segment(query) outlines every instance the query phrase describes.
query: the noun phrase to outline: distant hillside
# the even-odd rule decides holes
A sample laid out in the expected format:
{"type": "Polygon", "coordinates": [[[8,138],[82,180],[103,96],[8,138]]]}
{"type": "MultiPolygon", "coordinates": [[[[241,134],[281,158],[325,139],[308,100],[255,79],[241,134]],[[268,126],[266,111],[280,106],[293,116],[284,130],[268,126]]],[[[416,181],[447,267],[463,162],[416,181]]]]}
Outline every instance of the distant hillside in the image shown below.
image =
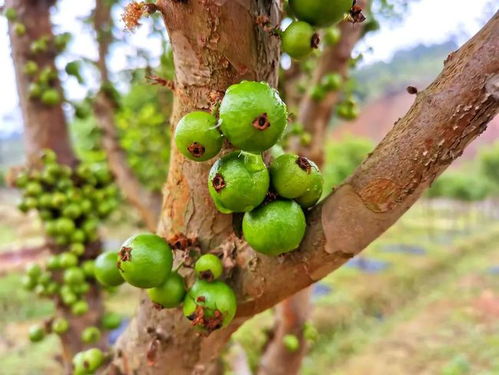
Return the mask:
{"type": "Polygon", "coordinates": [[[358,89],[356,90],[361,98],[365,101],[371,100],[387,94],[398,92],[409,85],[423,85],[430,82],[441,70],[443,66],[443,62],[449,53],[457,49],[458,45],[452,40],[440,44],[427,46],[423,45],[419,45],[411,49],[398,51],[389,63],[381,62],[375,63],[362,68],[356,71],[352,76],[358,81],[358,89]]]}

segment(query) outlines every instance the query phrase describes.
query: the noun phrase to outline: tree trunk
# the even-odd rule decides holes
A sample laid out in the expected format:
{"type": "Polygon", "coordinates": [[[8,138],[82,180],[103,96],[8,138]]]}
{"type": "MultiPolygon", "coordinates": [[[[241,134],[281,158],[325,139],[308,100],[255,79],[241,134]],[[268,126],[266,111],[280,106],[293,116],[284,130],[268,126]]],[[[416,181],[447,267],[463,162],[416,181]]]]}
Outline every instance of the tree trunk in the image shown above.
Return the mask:
{"type": "MultiPolygon", "coordinates": [[[[263,31],[254,21],[258,15],[268,16],[273,25],[279,24],[280,12],[277,0],[264,0],[212,1],[192,0],[181,2],[163,0],[158,3],[170,36],[173,50],[176,76],[175,89],[176,93],[171,123],[176,125],[182,116],[193,110],[210,110],[229,85],[245,80],[267,81],[274,87],[277,83],[277,71],[279,64],[279,39],[263,31]]],[[[157,311],[145,296],[141,301],[138,314],[118,344],[116,365],[126,374],[182,374],[220,372],[215,364],[222,349],[232,333],[243,320],[239,319],[228,328],[212,334],[207,338],[199,336],[180,310],[169,310],[157,311]],[[155,355],[148,354],[148,349],[160,336],[155,355]]],[[[232,216],[219,213],[214,207],[206,187],[209,169],[214,161],[199,163],[188,160],[178,153],[172,141],[172,153],[158,233],[167,239],[180,234],[197,239],[202,252],[224,247],[236,248],[243,244],[233,233],[232,216]]]]}
{"type": "MultiPolygon", "coordinates": [[[[22,112],[26,150],[28,161],[33,162],[39,159],[42,149],[51,149],[56,152],[59,162],[72,166],[76,165],[77,161],[72,148],[64,114],[61,105],[47,106],[36,100],[30,99],[29,94],[30,79],[24,72],[24,66],[29,61],[35,61],[40,69],[49,67],[56,71],[54,62],[56,54],[55,49],[50,46],[46,52],[34,54],[30,51],[31,42],[42,37],[48,37],[51,41],[53,37],[49,11],[53,1],[41,0],[37,1],[29,0],[6,0],[6,7],[14,8],[17,12],[19,21],[25,25],[27,31],[24,36],[17,35],[13,29],[11,22],[9,26],[9,35],[16,76],[18,94],[22,112]]],[[[91,288],[86,297],[90,307],[89,313],[82,317],[74,317],[66,306],[56,301],[58,313],[70,321],[70,330],[61,336],[63,347],[63,358],[66,370],[70,372],[72,357],[84,347],[80,339],[81,331],[87,326],[97,324],[103,311],[99,290],[95,283],[91,283],[91,288]]],[[[96,241],[87,247],[84,259],[92,258],[96,256],[101,246],[100,241],[96,241]]],[[[63,95],[60,83],[57,77],[53,86],[63,95]]],[[[52,252],[57,253],[63,250],[49,242],[52,252]]],[[[56,278],[61,276],[56,274],[56,278]]]]}

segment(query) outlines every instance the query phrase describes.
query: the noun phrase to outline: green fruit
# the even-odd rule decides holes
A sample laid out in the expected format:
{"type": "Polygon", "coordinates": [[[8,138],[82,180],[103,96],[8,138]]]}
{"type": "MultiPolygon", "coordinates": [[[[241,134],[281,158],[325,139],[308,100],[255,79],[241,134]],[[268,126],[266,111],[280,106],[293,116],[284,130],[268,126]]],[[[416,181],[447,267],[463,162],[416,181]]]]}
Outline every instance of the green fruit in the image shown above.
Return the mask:
{"type": "Polygon", "coordinates": [[[17,22],[14,25],[14,31],[18,36],[22,36],[26,34],[26,27],[24,24],[17,22]]]}
{"type": "Polygon", "coordinates": [[[72,375],[88,375],[89,373],[87,367],[88,369],[88,364],[85,364],[84,356],[85,352],[79,352],[74,356],[72,361],[74,369],[72,375]]]}
{"type": "Polygon", "coordinates": [[[33,278],[28,275],[23,275],[21,282],[23,288],[30,291],[34,290],[37,285],[37,280],[34,278],[33,278]]]}
{"type": "MultiPolygon", "coordinates": [[[[81,214],[81,209],[79,205],[74,203],[70,203],[64,207],[62,211],[62,215],[71,219],[75,219],[79,217],[81,214]]],[[[82,233],[83,237],[84,235],[83,230],[82,233]]],[[[80,242],[82,241],[77,241],[80,242]]]]}
{"type": "Polygon", "coordinates": [[[94,278],[95,274],[95,261],[93,260],[87,260],[82,263],[81,267],[87,279],[88,278],[94,278]]]}
{"type": "Polygon", "coordinates": [[[290,352],[295,352],[299,349],[300,345],[300,342],[297,336],[292,334],[288,334],[283,337],[283,344],[286,349],[290,352]]]}
{"type": "Polygon", "coordinates": [[[34,325],[30,327],[29,332],[29,338],[31,342],[38,342],[42,341],[45,336],[45,332],[44,328],[38,325],[34,325]]]}
{"type": "Polygon", "coordinates": [[[40,195],[39,200],[40,207],[46,208],[50,208],[52,204],[52,195],[49,193],[44,193],[40,195]]]}
{"type": "Polygon", "coordinates": [[[85,247],[84,244],[80,243],[71,243],[70,248],[69,246],[69,251],[74,254],[74,255],[79,256],[83,255],[85,251],[85,247]]]}
{"type": "Polygon", "coordinates": [[[242,81],[241,83],[230,86],[227,90],[220,107],[220,124],[222,132],[234,146],[246,151],[257,152],[261,152],[269,148],[274,145],[282,134],[287,124],[287,113],[286,106],[279,96],[277,91],[264,82],[242,81]]]}
{"type": "Polygon", "coordinates": [[[42,103],[48,106],[54,106],[60,103],[61,101],[61,97],[59,93],[56,89],[51,88],[46,90],[42,93],[42,94],[40,99],[42,103]]]}
{"type": "Polygon", "coordinates": [[[56,244],[56,245],[61,246],[66,246],[69,242],[69,241],[68,237],[62,234],[59,234],[55,236],[54,240],[56,244]]]}
{"type": "Polygon", "coordinates": [[[74,61],[70,62],[66,65],[65,70],[68,75],[73,76],[77,79],[80,84],[84,83],[84,81],[80,73],[80,61],[74,61]]]}
{"type": "Polygon", "coordinates": [[[50,149],[47,148],[42,150],[41,160],[42,160],[44,164],[56,165],[58,167],[60,166],[56,164],[57,160],[57,154],[51,149],[50,149]]]}
{"type": "Polygon", "coordinates": [[[60,192],[55,192],[52,194],[52,198],[51,205],[53,208],[60,208],[66,204],[67,199],[66,195],[60,192]]]}
{"type": "Polygon", "coordinates": [[[85,294],[90,290],[90,284],[89,284],[85,282],[84,283],[73,285],[72,288],[73,289],[75,293],[80,295],[85,294]]]}
{"type": "Polygon", "coordinates": [[[222,275],[223,271],[223,265],[221,261],[218,257],[213,254],[203,254],[196,262],[194,268],[199,278],[207,281],[211,281],[217,279],[222,275]]]}
{"type": "Polygon", "coordinates": [[[4,15],[9,21],[14,21],[17,17],[17,12],[14,8],[8,7],[10,8],[5,8],[4,15]]]}
{"type": "Polygon", "coordinates": [[[283,154],[272,162],[270,166],[270,173],[272,185],[277,193],[282,197],[290,199],[297,198],[306,193],[311,187],[316,178],[316,174],[320,176],[319,170],[315,163],[304,157],[300,157],[294,154],[283,154]]]}
{"type": "Polygon", "coordinates": [[[245,212],[251,210],[262,202],[265,198],[269,185],[269,174],[261,156],[249,153],[235,151],[219,159],[212,167],[209,174],[208,186],[210,194],[218,210],[223,213],[240,212],[245,212]]]}
{"type": "Polygon", "coordinates": [[[54,37],[54,44],[57,50],[61,52],[65,50],[68,44],[72,37],[71,33],[66,32],[65,33],[59,34],[54,37]]]}
{"type": "Polygon", "coordinates": [[[47,261],[46,265],[47,269],[52,270],[60,269],[61,267],[61,260],[60,256],[56,255],[51,255],[47,260],[47,261]]]}
{"type": "Polygon", "coordinates": [[[116,313],[112,313],[111,312],[104,314],[101,321],[101,324],[104,329],[111,330],[118,328],[121,324],[122,319],[120,315],[116,313]]]}
{"type": "Polygon", "coordinates": [[[15,183],[16,187],[20,188],[24,188],[28,183],[29,182],[29,178],[28,174],[24,171],[22,171],[16,176],[15,183]]]}
{"type": "Polygon", "coordinates": [[[308,208],[314,206],[318,201],[322,195],[323,187],[324,182],[321,174],[313,174],[310,184],[306,192],[294,200],[304,208],[308,208]]]}
{"type": "Polygon", "coordinates": [[[102,285],[107,286],[117,286],[122,284],[124,280],[117,266],[117,252],[104,252],[97,257],[95,261],[94,268],[94,273],[95,277],[102,285]]]}
{"type": "Polygon", "coordinates": [[[77,295],[73,292],[69,290],[62,292],[62,289],[60,295],[63,302],[66,306],[69,306],[75,304],[78,300],[78,299],[77,295]]]}
{"type": "Polygon", "coordinates": [[[312,52],[314,48],[317,48],[319,43],[319,38],[312,26],[305,22],[301,21],[295,21],[290,24],[283,33],[281,38],[282,42],[282,50],[293,58],[298,59],[304,58],[312,52]]]}
{"type": "Polygon", "coordinates": [[[331,73],[324,76],[321,81],[321,84],[324,89],[328,91],[338,91],[341,86],[342,82],[342,78],[340,74],[336,73],[331,73]]]}
{"type": "Polygon", "coordinates": [[[52,274],[49,272],[48,271],[44,271],[39,275],[37,279],[39,284],[41,285],[46,286],[52,281],[52,274]]]}
{"type": "Polygon", "coordinates": [[[84,271],[77,267],[70,267],[64,271],[63,279],[65,284],[73,285],[77,285],[83,283],[85,280],[85,276],[84,271]]]}
{"type": "Polygon", "coordinates": [[[27,61],[23,68],[24,73],[29,76],[34,76],[38,71],[38,64],[34,61],[30,60],[28,61],[27,61]]]}
{"type": "Polygon", "coordinates": [[[84,329],[81,334],[81,340],[85,343],[94,343],[100,340],[101,335],[100,331],[97,327],[91,326],[84,329]]]}
{"type": "Polygon", "coordinates": [[[294,15],[300,20],[308,22],[312,25],[321,27],[328,26],[342,19],[345,14],[348,13],[352,6],[352,0],[289,0],[290,7],[294,15]]]}
{"type": "Polygon", "coordinates": [[[213,157],[219,153],[223,144],[223,137],[216,127],[217,119],[207,112],[197,111],[185,115],[179,122],[175,130],[175,141],[177,149],[187,158],[196,161],[205,161],[213,157]]]}
{"type": "Polygon", "coordinates": [[[90,213],[93,207],[92,202],[88,199],[82,199],[80,203],[80,208],[82,212],[82,214],[86,214],[90,213]]]}
{"type": "Polygon", "coordinates": [[[331,26],[324,31],[323,39],[326,44],[330,46],[335,45],[340,41],[341,37],[341,32],[339,28],[335,26],[331,26]]]}
{"type": "Polygon", "coordinates": [[[315,101],[321,102],[325,97],[326,95],[326,91],[322,86],[318,85],[313,87],[311,92],[310,93],[311,98],[315,101]]]}
{"type": "Polygon", "coordinates": [[[33,181],[32,181],[28,183],[25,188],[25,194],[29,196],[36,196],[40,195],[43,191],[43,189],[39,182],[33,181]]]}
{"type": "Polygon", "coordinates": [[[75,229],[73,233],[71,235],[71,242],[74,243],[84,243],[86,238],[85,233],[82,229],[75,229]]]}
{"type": "Polygon", "coordinates": [[[342,102],[344,103],[340,103],[337,107],[337,111],[336,111],[338,116],[343,119],[349,121],[353,120],[357,118],[359,114],[359,111],[358,107],[355,103],[347,102],[342,102]]]}
{"type": "Polygon", "coordinates": [[[30,263],[26,268],[26,274],[30,277],[34,279],[38,279],[42,274],[42,270],[40,266],[38,264],[30,263]]]}
{"type": "Polygon", "coordinates": [[[33,41],[30,45],[30,51],[34,54],[42,53],[43,52],[47,51],[47,49],[48,47],[46,38],[40,38],[40,39],[33,41]]]}
{"type": "Polygon", "coordinates": [[[83,315],[87,313],[89,309],[89,306],[87,302],[83,300],[79,300],[81,301],[76,301],[73,305],[72,303],[71,310],[72,314],[79,316],[83,315]]]}
{"type": "Polygon", "coordinates": [[[87,218],[83,223],[81,227],[81,228],[85,233],[87,237],[91,237],[94,236],[97,231],[99,223],[97,219],[93,218],[87,218]]]}
{"type": "Polygon", "coordinates": [[[84,352],[83,356],[83,360],[84,366],[91,374],[95,371],[103,364],[104,360],[104,354],[100,349],[96,348],[92,348],[84,352]]]}
{"type": "Polygon", "coordinates": [[[75,225],[73,220],[72,220],[68,218],[62,217],[58,219],[57,220],[57,230],[59,234],[67,235],[71,235],[75,229],[75,225]]]}
{"type": "Polygon", "coordinates": [[[38,205],[38,201],[36,198],[32,197],[26,197],[24,200],[25,208],[26,206],[28,210],[36,208],[38,205]]]}
{"type": "Polygon", "coordinates": [[[66,319],[62,318],[56,318],[52,323],[51,327],[53,332],[60,335],[68,331],[69,327],[69,323],[66,319]]]}
{"type": "Polygon", "coordinates": [[[118,268],[123,278],[131,285],[141,288],[152,288],[161,285],[167,278],[170,275],[173,261],[173,257],[171,248],[165,240],[157,235],[156,234],[139,234],[131,237],[124,242],[118,254],[118,268]]]}
{"type": "Polygon", "coordinates": [[[236,297],[232,289],[226,283],[219,281],[207,282],[203,280],[197,280],[189,291],[184,301],[183,312],[188,319],[192,320],[194,325],[199,329],[210,332],[219,328],[225,327],[231,322],[235,315],[237,308],[237,302],[236,297]]]}
{"type": "Polygon", "coordinates": [[[297,248],[302,240],[305,233],[306,223],[304,214],[300,206],[295,201],[288,201],[278,200],[260,207],[244,215],[242,225],[244,238],[254,250],[267,255],[277,255],[291,251],[297,248]]]}
{"type": "Polygon", "coordinates": [[[59,284],[57,282],[53,281],[46,286],[46,294],[50,296],[57,294],[60,288],[59,284]]]}
{"type": "Polygon", "coordinates": [[[180,305],[184,299],[185,293],[185,286],[183,278],[177,273],[173,272],[166,280],[163,284],[157,287],[147,290],[147,293],[152,302],[156,303],[166,308],[172,308],[180,305]]]}
{"type": "Polygon", "coordinates": [[[18,203],[17,207],[21,212],[26,213],[29,211],[29,207],[27,206],[25,201],[24,200],[18,203]]]}
{"type": "Polygon", "coordinates": [[[63,252],[59,257],[59,261],[60,265],[62,268],[66,268],[75,267],[78,263],[78,259],[76,255],[72,253],[68,252],[63,252]]]}

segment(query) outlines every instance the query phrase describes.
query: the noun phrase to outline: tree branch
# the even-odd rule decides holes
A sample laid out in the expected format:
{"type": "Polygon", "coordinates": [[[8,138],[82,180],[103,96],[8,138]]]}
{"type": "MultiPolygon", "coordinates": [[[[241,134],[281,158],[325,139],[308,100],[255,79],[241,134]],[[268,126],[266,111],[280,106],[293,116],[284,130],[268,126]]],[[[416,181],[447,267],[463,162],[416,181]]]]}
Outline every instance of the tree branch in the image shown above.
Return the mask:
{"type": "Polygon", "coordinates": [[[435,178],[460,156],[467,145],[486,129],[488,123],[498,112],[497,86],[489,83],[496,80],[499,69],[499,13],[496,13],[484,28],[460,49],[449,56],[442,72],[428,88],[418,94],[414,104],[404,118],[400,119],[375,150],[343,185],[311,212],[308,218],[309,228],[300,249],[283,257],[273,258],[254,253],[249,249],[239,252],[238,261],[240,268],[232,282],[239,294],[238,315],[244,317],[253,315],[270,307],[292,294],[319,280],[356,255],[400,218],[412,205],[435,178]],[[256,269],[248,268],[247,263],[257,264],[256,269]]]}
{"type": "MultiPolygon", "coordinates": [[[[114,115],[115,106],[113,102],[106,93],[101,90],[96,97],[94,104],[94,112],[98,122],[103,132],[103,147],[106,152],[109,167],[115,178],[115,180],[128,201],[138,210],[140,216],[150,231],[155,231],[157,226],[161,204],[161,196],[144,188],[128,164],[125,151],[121,147],[119,143],[119,138],[115,122],[114,115]]],[[[109,83],[109,75],[106,62],[109,46],[112,40],[112,35],[110,34],[111,20],[110,7],[105,0],[96,0],[96,6],[94,14],[94,26],[97,36],[99,56],[97,64],[101,77],[102,83],[109,83]]]]}

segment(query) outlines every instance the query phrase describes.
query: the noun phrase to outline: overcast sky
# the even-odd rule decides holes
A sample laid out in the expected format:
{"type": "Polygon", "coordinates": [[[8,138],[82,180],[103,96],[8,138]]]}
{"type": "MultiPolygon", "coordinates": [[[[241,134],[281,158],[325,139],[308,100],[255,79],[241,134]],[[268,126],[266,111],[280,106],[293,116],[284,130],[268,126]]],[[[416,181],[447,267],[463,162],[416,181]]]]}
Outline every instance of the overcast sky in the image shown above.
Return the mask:
{"type": "MultiPolygon", "coordinates": [[[[411,47],[421,43],[431,44],[443,42],[453,35],[461,43],[477,32],[489,16],[498,10],[497,1],[491,0],[417,0],[412,3],[403,21],[394,25],[381,25],[381,30],[371,34],[358,46],[357,51],[364,52],[364,62],[368,63],[383,60],[388,61],[397,50],[411,47]]],[[[0,17],[0,135],[10,132],[15,129],[20,127],[17,108],[18,104],[13,67],[10,57],[10,49],[7,33],[7,23],[4,17],[0,17]]],[[[59,12],[54,15],[54,21],[58,32],[69,31],[75,33],[76,37],[70,52],[81,54],[90,58],[95,58],[96,52],[89,32],[83,28],[80,22],[75,22],[77,17],[88,15],[94,4],[93,0],[59,0],[59,12]],[[60,14],[65,14],[63,19],[60,14]]],[[[113,53],[111,64],[117,71],[126,67],[128,63],[126,56],[133,52],[133,47],[124,46],[113,53]]],[[[133,35],[132,44],[138,43],[142,46],[150,44],[152,50],[159,50],[157,46],[158,40],[148,41],[148,28],[146,24],[133,35]]],[[[66,95],[71,98],[79,98],[86,92],[73,83],[66,91],[66,95]]],[[[0,6],[4,1],[0,0],[0,6]]]]}

